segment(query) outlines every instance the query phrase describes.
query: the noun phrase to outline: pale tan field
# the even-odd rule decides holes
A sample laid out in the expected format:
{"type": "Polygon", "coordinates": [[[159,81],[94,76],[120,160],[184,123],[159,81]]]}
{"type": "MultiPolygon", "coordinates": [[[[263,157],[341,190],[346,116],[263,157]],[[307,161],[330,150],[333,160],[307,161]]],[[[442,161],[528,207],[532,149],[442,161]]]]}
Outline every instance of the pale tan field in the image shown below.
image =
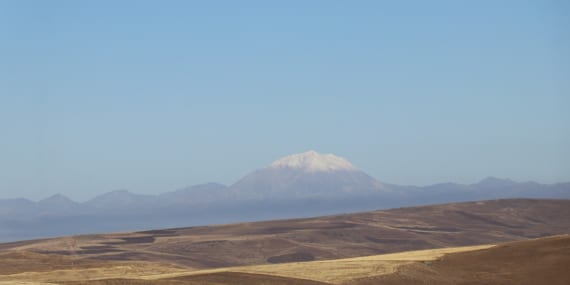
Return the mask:
{"type": "Polygon", "coordinates": [[[141,278],[148,279],[161,279],[182,276],[206,274],[207,273],[232,272],[238,272],[307,279],[335,284],[340,284],[355,279],[393,273],[400,266],[414,262],[435,260],[446,254],[484,249],[492,247],[494,245],[482,245],[478,246],[473,246],[427,250],[414,251],[399,253],[369,256],[352,258],[322,261],[302,262],[268,265],[238,267],[226,268],[214,270],[202,270],[189,273],[175,273],[152,276],[146,276],[141,278]]]}
{"type": "Polygon", "coordinates": [[[188,271],[171,266],[149,263],[135,263],[120,265],[110,263],[107,265],[102,264],[101,267],[87,268],[80,268],[57,270],[42,272],[29,272],[6,275],[0,275],[0,285],[17,283],[4,283],[6,282],[43,282],[47,283],[67,281],[82,281],[89,280],[112,279],[118,278],[135,279],[143,278],[148,275],[159,275],[170,273],[180,273],[188,271]]]}
{"type": "Polygon", "coordinates": [[[235,271],[266,274],[288,277],[294,277],[326,282],[334,284],[341,284],[347,281],[365,277],[383,275],[395,272],[398,267],[415,262],[422,261],[431,261],[439,258],[448,253],[470,251],[489,248],[494,245],[484,245],[480,246],[474,246],[429,250],[415,251],[400,253],[334,260],[326,261],[318,261],[306,263],[299,263],[257,266],[235,271]]]}
{"type": "Polygon", "coordinates": [[[52,283],[34,282],[14,281],[2,281],[1,280],[0,285],[57,285],[56,283],[52,283]]]}
{"type": "Polygon", "coordinates": [[[45,272],[29,272],[0,276],[0,285],[15,284],[30,285],[55,284],[59,282],[119,279],[163,280],[184,277],[226,272],[237,273],[250,273],[318,281],[333,284],[341,284],[354,279],[393,273],[400,266],[416,262],[435,260],[448,253],[471,251],[492,247],[494,245],[484,245],[480,246],[474,246],[405,252],[401,253],[322,261],[302,262],[268,265],[248,266],[203,270],[185,270],[180,268],[158,264],[146,263],[138,263],[115,265],[111,263],[107,266],[91,268],[83,268],[57,270],[45,272]]]}

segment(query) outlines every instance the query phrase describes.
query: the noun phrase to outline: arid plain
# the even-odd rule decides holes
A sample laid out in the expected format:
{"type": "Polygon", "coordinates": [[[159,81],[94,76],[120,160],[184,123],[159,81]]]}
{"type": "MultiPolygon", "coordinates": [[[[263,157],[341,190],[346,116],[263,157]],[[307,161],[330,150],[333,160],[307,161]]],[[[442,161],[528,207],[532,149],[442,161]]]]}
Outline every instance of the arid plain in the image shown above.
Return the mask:
{"type": "Polygon", "coordinates": [[[512,199],[462,203],[397,209],[313,218],[159,230],[139,232],[76,236],[0,244],[0,284],[264,284],[525,284],[538,284],[542,280],[549,284],[568,284],[570,278],[565,269],[570,266],[570,200],[548,200],[512,199]]]}

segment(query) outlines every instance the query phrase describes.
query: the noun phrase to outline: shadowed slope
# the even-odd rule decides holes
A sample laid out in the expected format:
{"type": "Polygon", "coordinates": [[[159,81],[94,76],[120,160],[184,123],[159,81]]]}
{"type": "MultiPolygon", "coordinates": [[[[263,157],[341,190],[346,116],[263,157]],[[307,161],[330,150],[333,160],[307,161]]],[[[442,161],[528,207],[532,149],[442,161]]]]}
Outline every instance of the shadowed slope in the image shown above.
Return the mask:
{"type": "Polygon", "coordinates": [[[507,285],[540,284],[563,285],[570,284],[570,235],[509,243],[483,250],[449,254],[434,263],[416,263],[400,267],[397,272],[392,274],[373,278],[362,279],[353,283],[358,285],[379,284],[393,285],[408,284],[462,284],[466,285],[477,284],[498,284],[507,285]]]}
{"type": "Polygon", "coordinates": [[[82,281],[62,282],[63,285],[220,285],[224,284],[241,285],[324,285],[329,284],[316,281],[267,275],[246,273],[230,272],[221,272],[223,273],[207,274],[168,279],[150,280],[128,279],[112,279],[89,281],[82,281]]]}

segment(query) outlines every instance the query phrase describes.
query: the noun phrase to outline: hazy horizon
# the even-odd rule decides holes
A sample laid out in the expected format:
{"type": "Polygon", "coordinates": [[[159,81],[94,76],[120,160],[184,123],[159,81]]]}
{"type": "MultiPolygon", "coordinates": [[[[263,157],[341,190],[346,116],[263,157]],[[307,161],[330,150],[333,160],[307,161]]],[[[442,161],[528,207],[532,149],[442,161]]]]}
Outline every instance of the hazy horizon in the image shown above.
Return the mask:
{"type": "Polygon", "coordinates": [[[344,2],[316,1],[265,2],[261,1],[166,2],[138,1],[5,1],[0,4],[0,32],[2,36],[0,78],[0,199],[22,197],[38,200],[59,192],[80,202],[107,191],[123,189],[142,194],[157,194],[205,182],[233,183],[246,174],[284,156],[309,150],[339,155],[382,182],[406,185],[426,185],[443,182],[474,183],[488,176],[543,183],[570,182],[570,34],[567,1],[417,1],[394,3],[375,1],[344,2]]]}
{"type": "MultiPolygon", "coordinates": [[[[88,197],[84,197],[80,199],[75,199],[68,194],[59,192],[53,193],[47,193],[47,196],[31,198],[22,196],[14,197],[0,197],[0,199],[24,198],[33,201],[37,202],[47,198],[50,198],[57,195],[62,195],[76,202],[82,203],[88,201],[101,195],[116,191],[127,191],[132,194],[153,195],[159,195],[184,189],[188,187],[210,184],[219,184],[230,187],[244,177],[240,177],[239,179],[230,183],[221,183],[217,181],[207,181],[190,185],[183,185],[173,189],[166,189],[151,193],[143,193],[139,192],[135,189],[111,189],[103,190],[88,197]]],[[[561,181],[550,183],[544,183],[540,181],[526,180],[517,181],[507,177],[498,177],[490,175],[476,180],[476,181],[462,183],[455,181],[441,181],[429,184],[422,185],[414,184],[402,184],[399,186],[415,186],[424,187],[448,183],[456,183],[466,185],[475,185],[489,179],[495,179],[508,181],[512,181],[517,183],[534,182],[542,184],[548,184],[567,183],[570,181],[561,181]]],[[[269,168],[275,163],[287,157],[286,156],[270,164],[251,170],[250,173],[253,173],[264,168],[269,168]]],[[[366,170],[356,168],[353,170],[366,172],[366,170]]],[[[395,183],[390,183],[389,181],[380,181],[389,185],[395,183]]],[[[334,155],[332,154],[322,154],[325,155],[334,155]]],[[[314,150],[310,150],[309,152],[314,152],[314,150]]],[[[298,153],[293,155],[299,155],[298,153]]]]}

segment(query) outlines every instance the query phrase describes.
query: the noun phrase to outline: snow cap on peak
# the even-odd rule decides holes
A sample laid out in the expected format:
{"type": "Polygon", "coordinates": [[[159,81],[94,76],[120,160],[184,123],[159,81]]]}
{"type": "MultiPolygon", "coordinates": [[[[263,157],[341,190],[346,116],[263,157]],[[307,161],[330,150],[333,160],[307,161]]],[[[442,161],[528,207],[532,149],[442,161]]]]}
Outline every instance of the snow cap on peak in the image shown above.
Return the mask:
{"type": "Polygon", "coordinates": [[[284,157],[270,164],[269,168],[286,168],[301,169],[310,172],[318,172],[337,171],[342,170],[347,171],[356,170],[356,168],[347,160],[341,157],[336,156],[332,154],[321,154],[312,150],[299,154],[295,154],[284,157]]]}

